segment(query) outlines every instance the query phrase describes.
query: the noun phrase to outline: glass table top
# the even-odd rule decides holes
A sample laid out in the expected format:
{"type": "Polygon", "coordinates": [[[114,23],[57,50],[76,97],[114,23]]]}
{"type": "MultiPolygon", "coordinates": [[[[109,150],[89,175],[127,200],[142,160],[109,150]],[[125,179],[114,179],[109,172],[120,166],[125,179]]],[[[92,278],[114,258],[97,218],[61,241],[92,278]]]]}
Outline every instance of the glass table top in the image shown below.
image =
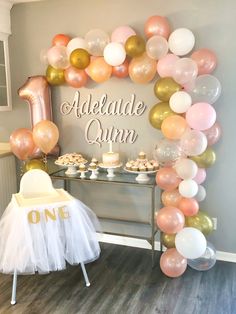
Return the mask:
{"type": "Polygon", "coordinates": [[[68,175],[66,174],[67,168],[65,167],[64,169],[57,167],[53,167],[49,173],[51,177],[55,179],[72,180],[79,180],[94,183],[92,182],[103,183],[123,183],[144,186],[149,187],[153,187],[157,184],[155,180],[156,174],[154,173],[149,174],[147,171],[146,176],[148,177],[148,181],[144,182],[136,181],[136,179],[139,174],[137,173],[133,173],[127,172],[122,168],[116,168],[114,172],[115,176],[110,178],[111,177],[107,177],[108,172],[104,169],[98,168],[99,173],[98,171],[97,178],[95,179],[90,179],[92,172],[88,170],[85,174],[85,178],[81,178],[79,172],[74,175],[68,175]]]}

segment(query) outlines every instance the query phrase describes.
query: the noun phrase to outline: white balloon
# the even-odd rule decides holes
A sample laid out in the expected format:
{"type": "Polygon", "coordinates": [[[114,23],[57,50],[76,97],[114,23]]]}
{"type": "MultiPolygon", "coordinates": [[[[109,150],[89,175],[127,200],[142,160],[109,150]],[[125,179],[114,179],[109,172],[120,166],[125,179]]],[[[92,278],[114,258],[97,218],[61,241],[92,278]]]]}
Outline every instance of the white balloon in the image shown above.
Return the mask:
{"type": "Polygon", "coordinates": [[[201,154],[206,150],[207,146],[207,139],[206,135],[202,132],[197,130],[187,130],[182,136],[180,140],[181,146],[182,149],[185,154],[191,156],[196,156],[201,154]]]}
{"type": "Polygon", "coordinates": [[[123,45],[119,43],[115,42],[112,42],[107,45],[104,50],[104,58],[107,64],[111,65],[112,66],[116,66],[120,65],[125,61],[126,55],[125,49],[123,45]]]}
{"type": "Polygon", "coordinates": [[[174,167],[179,177],[183,179],[192,179],[196,176],[198,169],[197,165],[193,160],[185,158],[181,159],[179,159],[176,163],[174,167]]]}
{"type": "Polygon", "coordinates": [[[67,47],[67,51],[68,57],[72,52],[73,50],[81,48],[82,49],[86,49],[86,44],[84,39],[80,37],[77,37],[72,39],[68,42],[67,47]]]}
{"type": "Polygon", "coordinates": [[[192,104],[192,100],[190,95],[187,92],[183,91],[178,91],[173,94],[170,99],[169,104],[172,110],[177,113],[182,113],[186,112],[191,105],[192,104]]]}
{"type": "Polygon", "coordinates": [[[183,228],[180,232],[178,232],[175,238],[175,245],[178,252],[183,256],[188,259],[194,259],[198,258],[204,254],[206,249],[207,243],[206,239],[202,232],[195,228],[189,227],[185,227],[187,228],[183,228]]]}
{"type": "Polygon", "coordinates": [[[183,197],[190,198],[194,197],[197,194],[198,190],[198,185],[194,180],[190,179],[187,179],[180,182],[179,187],[179,192],[183,197]]]}
{"type": "Polygon", "coordinates": [[[177,29],[170,34],[168,42],[169,44],[169,48],[173,54],[174,53],[175,55],[182,56],[187,54],[193,49],[195,42],[195,38],[193,34],[189,29],[185,28],[180,28],[178,29],[177,29]]]}
{"type": "Polygon", "coordinates": [[[195,199],[199,202],[203,201],[204,200],[206,196],[206,192],[205,188],[201,185],[198,185],[198,191],[195,197],[195,199]]]}

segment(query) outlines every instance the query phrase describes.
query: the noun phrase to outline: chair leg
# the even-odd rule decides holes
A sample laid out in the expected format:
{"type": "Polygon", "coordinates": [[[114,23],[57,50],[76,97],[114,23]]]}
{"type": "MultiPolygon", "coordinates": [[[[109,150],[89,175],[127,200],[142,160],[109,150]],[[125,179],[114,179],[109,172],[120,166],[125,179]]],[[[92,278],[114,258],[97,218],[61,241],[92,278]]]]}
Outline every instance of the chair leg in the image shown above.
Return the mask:
{"type": "Polygon", "coordinates": [[[90,284],[87,273],[85,267],[84,263],[82,262],[80,263],[81,265],[82,270],[86,285],[88,288],[90,285],[90,284]]]}
{"type": "Polygon", "coordinates": [[[17,280],[17,271],[15,268],[13,278],[12,292],[11,305],[15,305],[16,303],[16,296],[17,280]]]}

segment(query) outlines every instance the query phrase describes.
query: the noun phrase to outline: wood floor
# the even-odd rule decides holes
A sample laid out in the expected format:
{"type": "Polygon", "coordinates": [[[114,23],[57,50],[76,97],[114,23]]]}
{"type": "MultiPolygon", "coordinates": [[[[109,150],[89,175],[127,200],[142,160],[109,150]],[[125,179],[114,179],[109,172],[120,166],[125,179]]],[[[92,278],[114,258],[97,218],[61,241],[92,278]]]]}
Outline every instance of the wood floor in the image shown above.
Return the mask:
{"type": "Polygon", "coordinates": [[[102,244],[102,254],[99,260],[86,266],[91,283],[89,288],[85,287],[80,267],[68,267],[66,271],[52,273],[48,275],[18,276],[17,303],[14,307],[10,305],[12,277],[7,275],[0,275],[0,314],[12,313],[19,314],[73,314],[77,313],[86,314],[123,314],[127,313],[148,314],[154,313],[163,314],[236,314],[236,264],[223,262],[217,262],[214,268],[207,272],[198,272],[189,268],[182,277],[177,279],[171,279],[162,274],[158,265],[152,269],[151,264],[150,251],[147,250],[107,244],[102,244]]]}

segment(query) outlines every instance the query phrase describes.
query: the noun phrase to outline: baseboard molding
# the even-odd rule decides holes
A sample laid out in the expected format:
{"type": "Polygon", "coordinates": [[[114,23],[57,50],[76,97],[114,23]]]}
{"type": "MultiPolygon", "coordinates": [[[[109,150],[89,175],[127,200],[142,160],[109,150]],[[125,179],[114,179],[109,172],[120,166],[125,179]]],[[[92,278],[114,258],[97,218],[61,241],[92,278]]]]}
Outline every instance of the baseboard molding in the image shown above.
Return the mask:
{"type": "MultiPolygon", "coordinates": [[[[114,244],[127,246],[141,248],[147,249],[151,249],[151,246],[149,242],[143,239],[134,238],[115,235],[105,234],[98,234],[98,238],[100,242],[109,243],[114,244]]],[[[216,254],[217,260],[225,261],[230,262],[236,263],[236,253],[225,252],[221,251],[217,251],[216,254]]],[[[156,240],[155,245],[155,250],[160,250],[160,242],[156,240]]]]}

